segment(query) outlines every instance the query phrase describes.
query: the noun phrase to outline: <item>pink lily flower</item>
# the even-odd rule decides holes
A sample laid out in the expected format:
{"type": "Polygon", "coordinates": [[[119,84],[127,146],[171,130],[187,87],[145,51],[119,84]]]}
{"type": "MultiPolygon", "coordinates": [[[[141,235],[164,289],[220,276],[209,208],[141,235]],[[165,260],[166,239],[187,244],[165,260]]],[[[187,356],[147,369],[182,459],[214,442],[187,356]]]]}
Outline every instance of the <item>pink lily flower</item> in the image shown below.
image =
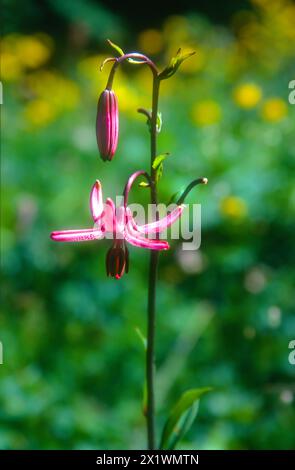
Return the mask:
{"type": "Polygon", "coordinates": [[[130,209],[127,205],[128,194],[135,179],[145,172],[135,172],[129,179],[125,188],[125,193],[124,204],[116,208],[112,198],[107,198],[105,205],[103,202],[101,183],[97,179],[92,188],[90,196],[90,209],[94,223],[94,227],[87,229],[56,231],[52,232],[50,236],[52,240],[62,242],[78,242],[103,239],[104,238],[113,238],[113,244],[107,253],[106,262],[107,275],[119,279],[129,268],[129,256],[127,243],[138,247],[147,248],[153,250],[165,250],[169,249],[169,243],[164,240],[147,238],[143,235],[153,233],[160,233],[175,222],[182,214],[185,205],[178,206],[169,214],[158,221],[138,226],[133,217],[130,209]]]}

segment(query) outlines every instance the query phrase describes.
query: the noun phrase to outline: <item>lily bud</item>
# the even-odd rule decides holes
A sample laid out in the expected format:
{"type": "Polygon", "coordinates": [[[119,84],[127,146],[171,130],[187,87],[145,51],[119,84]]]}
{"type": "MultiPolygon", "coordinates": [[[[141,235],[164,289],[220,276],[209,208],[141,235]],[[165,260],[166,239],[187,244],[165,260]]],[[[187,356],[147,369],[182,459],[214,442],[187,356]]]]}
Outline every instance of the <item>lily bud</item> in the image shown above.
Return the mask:
{"type": "Polygon", "coordinates": [[[128,248],[122,240],[117,240],[109,250],[107,254],[106,261],[106,266],[107,276],[117,278],[115,279],[120,279],[125,272],[128,273],[129,267],[129,255],[128,248]]]}
{"type": "Polygon", "coordinates": [[[118,115],[118,103],[117,98],[113,90],[105,89],[99,97],[97,109],[96,130],[97,142],[101,158],[105,161],[112,160],[117,147],[118,139],[119,120],[118,115]]]}

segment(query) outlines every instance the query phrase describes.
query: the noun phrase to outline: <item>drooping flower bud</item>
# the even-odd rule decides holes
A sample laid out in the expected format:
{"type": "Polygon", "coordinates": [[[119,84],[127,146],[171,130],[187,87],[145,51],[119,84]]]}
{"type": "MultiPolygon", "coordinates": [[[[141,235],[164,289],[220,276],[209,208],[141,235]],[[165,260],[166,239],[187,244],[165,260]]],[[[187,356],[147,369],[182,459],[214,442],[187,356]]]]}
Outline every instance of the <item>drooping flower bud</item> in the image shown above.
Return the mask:
{"type": "Polygon", "coordinates": [[[129,254],[128,249],[123,240],[116,240],[113,245],[109,250],[106,257],[106,266],[107,276],[113,277],[119,280],[125,272],[128,273],[129,267],[129,254]]]}
{"type": "Polygon", "coordinates": [[[118,103],[117,98],[113,90],[105,89],[99,97],[97,109],[96,132],[97,142],[101,158],[105,161],[112,160],[117,147],[118,139],[119,120],[118,115],[118,103]]]}

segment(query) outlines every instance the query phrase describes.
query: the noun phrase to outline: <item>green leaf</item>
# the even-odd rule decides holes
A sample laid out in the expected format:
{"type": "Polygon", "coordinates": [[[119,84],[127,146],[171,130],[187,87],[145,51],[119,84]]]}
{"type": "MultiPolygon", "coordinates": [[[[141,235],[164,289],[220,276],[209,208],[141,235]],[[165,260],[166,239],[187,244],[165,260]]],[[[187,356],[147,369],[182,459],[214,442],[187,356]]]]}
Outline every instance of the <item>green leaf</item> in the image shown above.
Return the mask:
{"type": "Polygon", "coordinates": [[[170,154],[167,152],[168,153],[164,153],[157,156],[155,158],[152,165],[152,168],[156,170],[162,163],[170,154]]]}
{"type": "Polygon", "coordinates": [[[162,177],[163,173],[163,165],[162,163],[157,167],[156,172],[156,182],[158,183],[162,177]]]}
{"type": "Polygon", "coordinates": [[[165,449],[169,450],[173,449],[179,440],[181,439],[191,426],[196,416],[198,409],[198,405],[200,397],[213,389],[209,387],[203,387],[205,388],[192,389],[184,392],[176,404],[172,409],[169,415],[163,430],[160,447],[160,449],[165,449]]]}
{"type": "MultiPolygon", "coordinates": [[[[121,56],[125,55],[124,51],[117,45],[110,40],[108,39],[107,41],[110,45],[113,48],[118,52],[120,56],[121,56]]],[[[130,63],[135,64],[141,64],[146,62],[142,60],[132,59],[134,58],[129,58],[126,60],[130,63]]]]}
{"type": "Polygon", "coordinates": [[[149,183],[148,183],[144,181],[143,181],[139,183],[139,187],[145,188],[150,187],[149,183]]]}
{"type": "Polygon", "coordinates": [[[147,340],[146,338],[140,329],[141,328],[136,327],[135,330],[139,338],[140,339],[145,351],[146,351],[147,347],[147,340]]]}
{"type": "Polygon", "coordinates": [[[175,449],[176,444],[181,441],[184,436],[188,430],[189,430],[193,423],[197,415],[197,414],[199,407],[199,400],[197,400],[186,412],[185,411],[179,420],[179,421],[177,425],[176,432],[173,432],[171,436],[169,448],[171,450],[175,449]]]}
{"type": "Polygon", "coordinates": [[[196,53],[192,52],[183,54],[179,48],[176,54],[176,55],[176,56],[172,58],[169,64],[159,75],[159,79],[162,80],[169,78],[173,75],[175,74],[182,62],[189,58],[190,57],[196,53]]]}
{"type": "Polygon", "coordinates": [[[165,154],[161,154],[156,157],[155,158],[152,166],[155,171],[156,169],[156,176],[155,174],[156,182],[157,182],[160,180],[163,174],[163,168],[164,170],[163,164],[164,160],[171,154],[167,153],[163,153],[165,154]]]}
{"type": "Polygon", "coordinates": [[[124,55],[124,51],[117,45],[110,40],[108,38],[107,41],[110,45],[113,48],[118,52],[120,56],[123,56],[124,55]]]}

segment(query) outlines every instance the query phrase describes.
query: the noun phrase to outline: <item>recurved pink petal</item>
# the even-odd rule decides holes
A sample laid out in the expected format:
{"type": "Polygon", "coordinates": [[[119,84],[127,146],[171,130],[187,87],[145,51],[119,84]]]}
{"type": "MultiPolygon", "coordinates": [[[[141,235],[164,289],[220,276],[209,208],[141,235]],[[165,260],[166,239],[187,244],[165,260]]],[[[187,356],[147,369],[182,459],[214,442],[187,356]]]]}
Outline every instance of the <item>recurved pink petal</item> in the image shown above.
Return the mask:
{"type": "MultiPolygon", "coordinates": [[[[186,205],[183,204],[178,206],[170,213],[169,214],[158,221],[143,225],[136,225],[137,230],[142,233],[148,234],[151,233],[160,233],[166,229],[174,223],[181,215],[186,205]]],[[[137,224],[136,223],[133,218],[134,223],[137,224]]]]}
{"type": "Polygon", "coordinates": [[[80,230],[71,230],[59,231],[55,231],[51,233],[50,238],[55,241],[62,242],[76,242],[89,241],[104,238],[104,231],[97,229],[82,229],[80,230]]]}
{"type": "Polygon", "coordinates": [[[116,208],[116,217],[117,229],[117,233],[124,234],[125,227],[126,221],[126,207],[125,209],[124,205],[121,205],[117,207],[116,208]]]}
{"type": "Polygon", "coordinates": [[[106,232],[111,233],[115,233],[117,229],[116,218],[116,210],[115,205],[112,199],[111,198],[107,198],[104,210],[104,215],[103,219],[105,227],[106,232]]]}
{"type": "Polygon", "coordinates": [[[102,188],[99,180],[96,180],[96,181],[92,188],[90,195],[90,208],[92,216],[95,222],[102,216],[103,210],[103,209],[102,188]]]}
{"type": "Polygon", "coordinates": [[[136,230],[135,230],[130,221],[128,221],[125,230],[125,237],[126,241],[135,246],[155,250],[165,250],[169,249],[169,245],[167,241],[161,240],[148,239],[144,237],[136,230]]]}

